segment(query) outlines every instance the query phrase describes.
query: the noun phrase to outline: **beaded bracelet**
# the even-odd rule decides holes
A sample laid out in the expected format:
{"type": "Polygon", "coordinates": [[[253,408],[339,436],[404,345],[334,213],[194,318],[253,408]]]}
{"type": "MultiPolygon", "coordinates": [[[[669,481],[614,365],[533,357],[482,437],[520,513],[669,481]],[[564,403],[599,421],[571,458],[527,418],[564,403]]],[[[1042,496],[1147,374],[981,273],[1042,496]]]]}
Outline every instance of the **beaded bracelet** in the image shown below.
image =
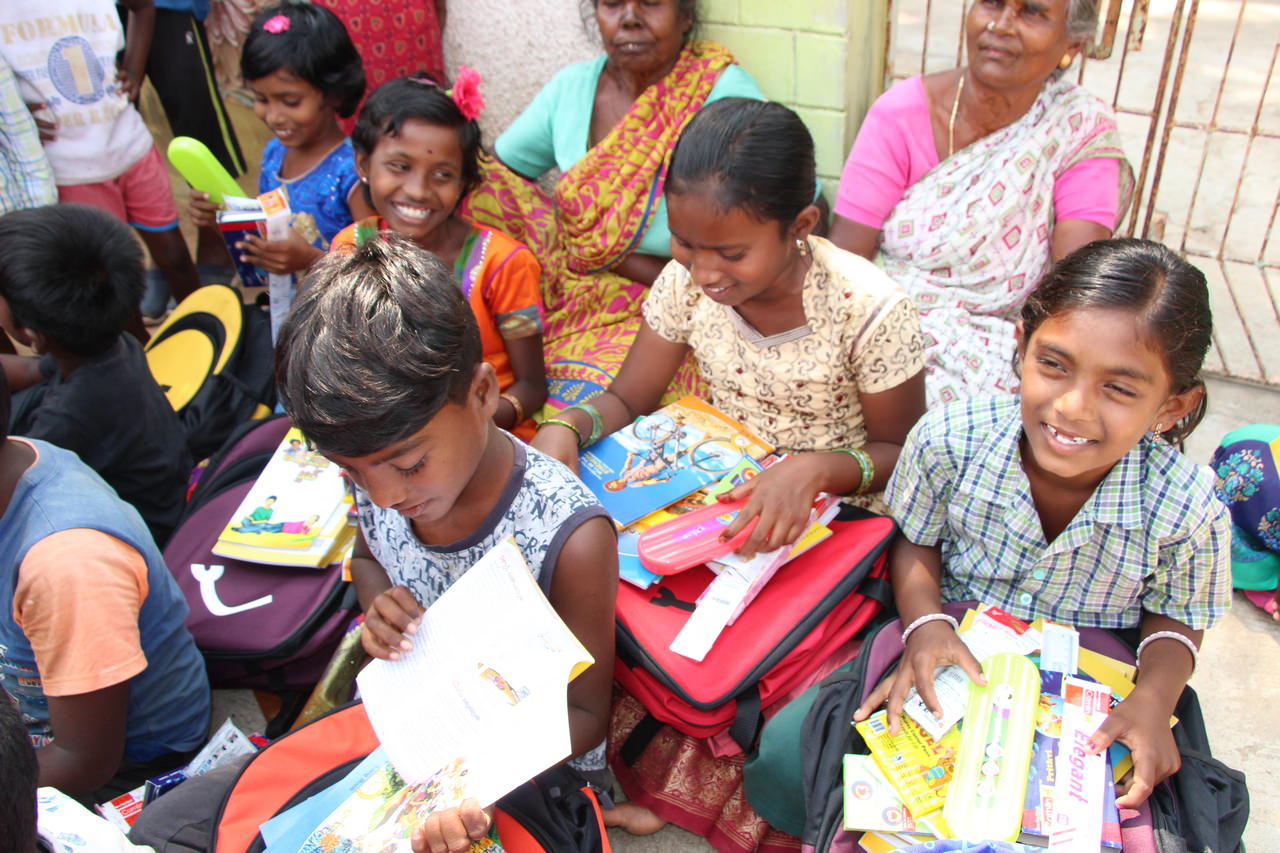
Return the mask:
{"type": "Polygon", "coordinates": [[[858,464],[861,477],[859,484],[854,490],[845,494],[856,496],[864,494],[869,491],[875,475],[874,462],[870,455],[864,449],[836,448],[836,452],[840,452],[848,455],[858,464]]]}
{"type": "Polygon", "coordinates": [[[569,422],[561,419],[553,418],[545,418],[539,426],[539,429],[547,425],[552,424],[562,426],[571,430],[577,437],[577,445],[579,449],[584,447],[583,436],[581,432],[576,426],[569,422]]]}
{"type": "Polygon", "coordinates": [[[1144,638],[1137,647],[1134,660],[1140,665],[1140,658],[1145,648],[1154,641],[1161,639],[1168,639],[1175,640],[1183,644],[1191,654],[1194,671],[1198,658],[1198,650],[1194,642],[1188,637],[1181,633],[1173,631],[1157,631],[1144,638]]]}
{"type": "Polygon", "coordinates": [[[519,426],[525,419],[525,415],[523,405],[517,396],[505,392],[500,394],[500,398],[506,401],[513,407],[515,416],[514,424],[519,426]]]}
{"type": "Polygon", "coordinates": [[[603,417],[597,408],[589,402],[582,402],[569,408],[581,410],[590,417],[592,426],[584,446],[589,446],[593,444],[603,437],[604,429],[603,417]]]}
{"type": "Polygon", "coordinates": [[[920,627],[930,622],[937,621],[945,621],[949,623],[953,629],[958,629],[959,625],[958,621],[953,617],[945,613],[939,612],[935,612],[920,617],[908,625],[906,629],[902,632],[901,641],[904,646],[913,632],[920,627]]]}

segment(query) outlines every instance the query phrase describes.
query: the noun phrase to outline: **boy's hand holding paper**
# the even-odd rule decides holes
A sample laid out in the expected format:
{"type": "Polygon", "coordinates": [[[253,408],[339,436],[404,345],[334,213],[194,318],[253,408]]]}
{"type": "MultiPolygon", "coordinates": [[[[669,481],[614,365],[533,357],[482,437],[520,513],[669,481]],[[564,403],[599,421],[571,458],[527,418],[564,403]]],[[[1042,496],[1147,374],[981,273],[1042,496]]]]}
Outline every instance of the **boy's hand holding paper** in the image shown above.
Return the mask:
{"type": "Polygon", "coordinates": [[[383,591],[376,596],[366,612],[361,640],[365,651],[374,658],[394,661],[413,648],[412,636],[417,632],[424,610],[407,587],[395,586],[383,591]]]}
{"type": "MultiPolygon", "coordinates": [[[[426,784],[435,791],[419,811],[423,813],[456,807],[469,799],[486,806],[571,753],[566,684],[594,662],[547,602],[513,540],[502,542],[458,579],[422,616],[410,646],[394,660],[374,660],[357,679],[371,723],[395,769],[410,786],[426,784]]],[[[478,824],[473,808],[458,813],[465,825],[468,815],[478,824]]]]}

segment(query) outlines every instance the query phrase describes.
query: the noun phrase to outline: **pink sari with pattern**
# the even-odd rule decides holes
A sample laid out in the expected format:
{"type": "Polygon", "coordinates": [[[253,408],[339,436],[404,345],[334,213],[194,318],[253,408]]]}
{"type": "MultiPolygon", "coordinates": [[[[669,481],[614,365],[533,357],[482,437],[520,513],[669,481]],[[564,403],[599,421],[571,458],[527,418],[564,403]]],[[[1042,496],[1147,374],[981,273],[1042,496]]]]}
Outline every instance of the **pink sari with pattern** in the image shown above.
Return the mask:
{"type": "Polygon", "coordinates": [[[1129,204],[1133,188],[1132,170],[1123,155],[1112,108],[1079,86],[1062,78],[1046,82],[1033,106],[1023,117],[947,158],[907,190],[884,224],[878,264],[911,295],[919,310],[926,343],[927,394],[930,407],[980,395],[1016,391],[1014,327],[1024,301],[1050,264],[1050,243],[1054,220],[1053,195],[1055,180],[1077,162],[1096,157],[1111,157],[1121,161],[1117,222],[1129,204]]]}

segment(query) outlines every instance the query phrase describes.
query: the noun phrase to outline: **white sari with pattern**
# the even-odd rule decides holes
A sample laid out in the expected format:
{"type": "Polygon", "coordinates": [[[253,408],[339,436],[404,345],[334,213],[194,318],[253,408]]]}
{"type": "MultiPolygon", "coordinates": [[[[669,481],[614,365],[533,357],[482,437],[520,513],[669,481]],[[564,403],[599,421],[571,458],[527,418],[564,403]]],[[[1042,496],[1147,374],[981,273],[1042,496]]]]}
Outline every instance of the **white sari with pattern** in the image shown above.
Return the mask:
{"type": "Polygon", "coordinates": [[[1074,83],[1061,78],[1049,80],[1026,115],[947,158],[909,188],[884,223],[878,264],[909,293],[919,310],[926,343],[927,394],[930,407],[980,395],[1016,391],[1014,328],[1024,301],[1049,266],[1055,181],[1070,167],[1092,157],[1112,157],[1120,160],[1117,222],[1122,217],[1132,194],[1132,171],[1121,150],[1113,112],[1107,104],[1074,83]]]}

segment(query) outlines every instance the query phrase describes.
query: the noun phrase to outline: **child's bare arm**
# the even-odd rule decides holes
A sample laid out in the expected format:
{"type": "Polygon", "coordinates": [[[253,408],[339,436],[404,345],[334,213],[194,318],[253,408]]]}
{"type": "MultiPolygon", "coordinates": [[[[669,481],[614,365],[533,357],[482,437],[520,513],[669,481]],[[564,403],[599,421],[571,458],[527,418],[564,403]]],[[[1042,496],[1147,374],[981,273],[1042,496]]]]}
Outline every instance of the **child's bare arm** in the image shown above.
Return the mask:
{"type": "Polygon", "coordinates": [[[118,0],[130,12],[121,67],[123,85],[130,101],[136,101],[145,75],[147,61],[154,31],[155,11],[153,0],[118,0]]]}
{"type": "Polygon", "coordinates": [[[607,735],[611,699],[615,633],[615,602],[618,579],[616,534],[609,520],[599,517],[585,522],[570,536],[558,556],[549,596],[550,602],[565,623],[592,655],[596,662],[569,685],[568,692],[572,749],[574,755],[583,754],[598,745],[607,735]]]}
{"type": "MultiPolygon", "coordinates": [[[[607,435],[625,426],[639,416],[653,412],[688,350],[688,345],[666,341],[646,323],[642,323],[636,337],[616,378],[607,390],[589,401],[600,413],[603,420],[603,434],[607,435]]],[[[564,463],[576,472],[578,455],[577,436],[573,431],[554,423],[540,429],[532,445],[564,463]]],[[[569,408],[557,414],[556,418],[572,424],[584,438],[590,435],[592,427],[591,419],[584,410],[569,408]]]]}
{"type": "MultiPolygon", "coordinates": [[[[547,392],[545,366],[541,335],[532,335],[524,337],[503,340],[515,380],[503,393],[519,399],[525,419],[540,410],[546,400],[547,392]]],[[[507,401],[500,401],[494,421],[503,428],[510,429],[518,424],[516,409],[507,401]]]]}
{"type": "Polygon", "coordinates": [[[125,681],[102,689],[82,694],[48,698],[49,718],[54,737],[52,742],[37,750],[40,786],[53,786],[73,796],[87,794],[107,783],[118,769],[124,753],[128,707],[129,682],[125,681]]]}
{"type": "MultiPolygon", "coordinates": [[[[1118,705],[1094,735],[1092,741],[1095,751],[1101,751],[1117,740],[1130,748],[1134,763],[1132,774],[1125,784],[1118,787],[1117,806],[1134,809],[1147,799],[1156,785],[1180,768],[1180,756],[1169,725],[1169,720],[1194,667],[1194,659],[1189,649],[1176,639],[1160,638],[1153,641],[1144,648],[1138,664],[1137,685],[1132,693],[1118,705]]],[[[1143,639],[1159,632],[1172,632],[1184,636],[1199,648],[1204,634],[1172,618],[1144,611],[1139,633],[1143,639]]]]}
{"type": "MultiPolygon", "coordinates": [[[[947,622],[939,620],[925,623],[911,632],[896,672],[882,681],[855,712],[854,720],[863,720],[887,700],[891,731],[896,733],[903,705],[911,687],[915,686],[926,706],[936,714],[942,711],[933,688],[933,673],[937,667],[953,664],[960,665],[975,683],[985,684],[980,665],[947,622]]],[[[895,592],[895,601],[903,627],[909,626],[921,617],[942,611],[940,583],[942,569],[941,552],[938,547],[916,545],[900,534],[893,544],[889,559],[890,582],[895,592]]]]}
{"type": "Polygon", "coordinates": [[[396,659],[401,651],[407,651],[411,646],[410,636],[416,631],[423,609],[406,587],[392,585],[384,569],[371,553],[361,531],[357,529],[350,569],[360,605],[366,614],[362,634],[362,644],[370,655],[384,659],[396,659]]]}
{"type": "Polygon", "coordinates": [[[33,386],[44,380],[39,368],[39,359],[35,357],[4,354],[0,354],[0,369],[2,369],[11,392],[17,392],[33,386]]]}

